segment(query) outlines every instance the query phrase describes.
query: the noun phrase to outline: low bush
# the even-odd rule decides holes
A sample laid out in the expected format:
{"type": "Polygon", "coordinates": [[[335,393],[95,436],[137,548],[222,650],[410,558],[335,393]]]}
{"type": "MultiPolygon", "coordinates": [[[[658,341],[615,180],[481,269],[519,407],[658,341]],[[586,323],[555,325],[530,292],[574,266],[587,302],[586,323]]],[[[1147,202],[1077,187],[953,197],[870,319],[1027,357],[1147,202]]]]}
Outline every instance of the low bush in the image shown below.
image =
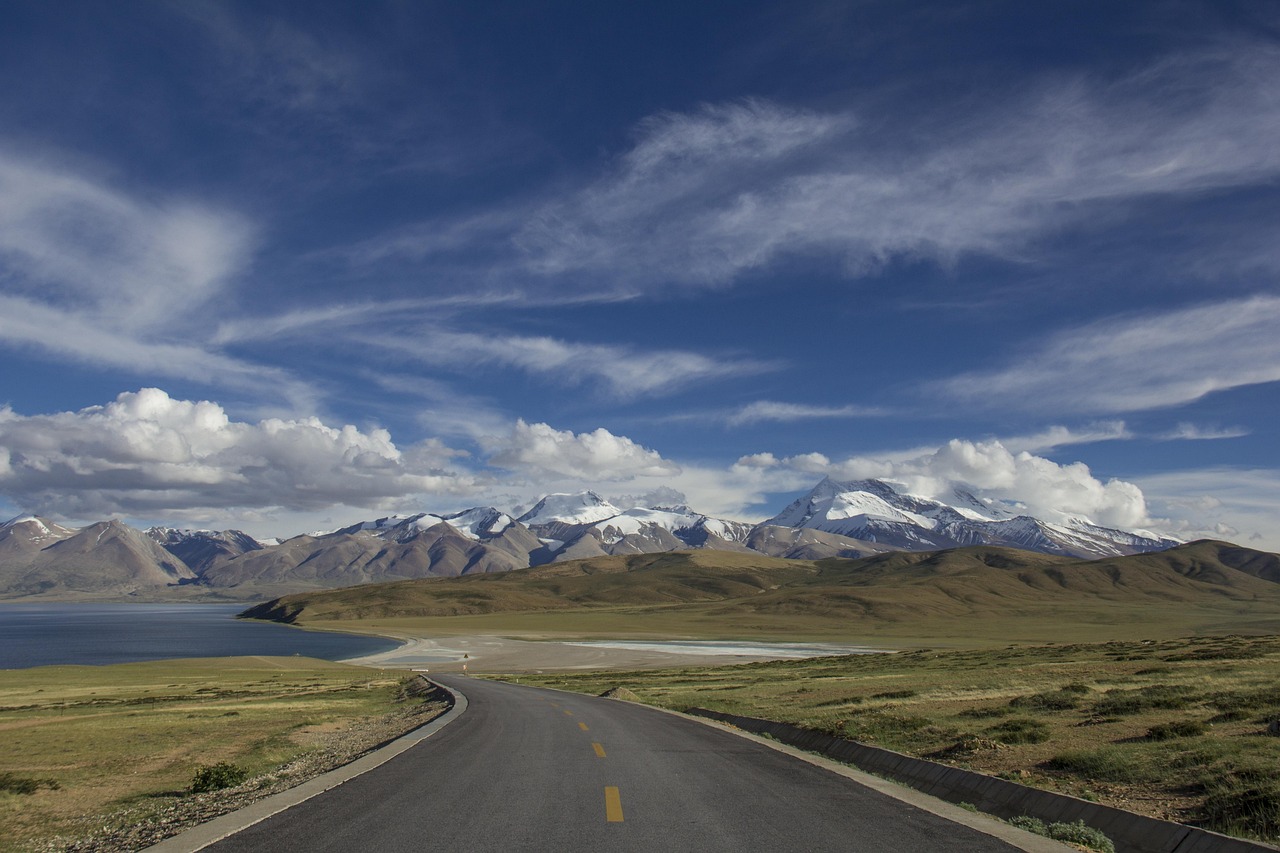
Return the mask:
{"type": "Polygon", "coordinates": [[[1145,775],[1139,762],[1131,755],[1120,749],[1113,747],[1105,747],[1100,749],[1088,750],[1074,750],[1058,754],[1047,760],[1043,765],[1049,769],[1068,772],[1089,780],[1115,782],[1131,782],[1141,780],[1145,775]]]}
{"type": "Polygon", "coordinates": [[[1280,839],[1280,783],[1266,779],[1242,779],[1229,776],[1209,784],[1202,810],[1202,825],[1217,832],[1248,835],[1268,840],[1280,839]]]}
{"type": "Polygon", "coordinates": [[[1037,720],[1026,718],[1012,718],[998,725],[987,729],[994,739],[1006,744],[1029,744],[1042,743],[1048,740],[1050,736],[1050,731],[1047,725],[1037,720]]]}
{"type": "Polygon", "coordinates": [[[200,793],[238,786],[249,776],[244,768],[229,762],[220,762],[212,765],[203,765],[197,768],[189,789],[190,793],[200,793]]]}
{"type": "Polygon", "coordinates": [[[17,794],[30,795],[35,793],[41,788],[46,788],[50,790],[58,790],[62,786],[54,779],[41,779],[18,776],[9,772],[0,772],[0,791],[17,794]]]}
{"type": "Polygon", "coordinates": [[[1088,826],[1081,820],[1071,823],[1056,822],[1048,825],[1046,834],[1050,839],[1080,845],[1102,853],[1115,853],[1114,843],[1103,833],[1095,828],[1088,826]]]}
{"type": "Polygon", "coordinates": [[[1149,728],[1146,737],[1151,740],[1170,740],[1178,738],[1199,736],[1204,734],[1207,729],[1205,723],[1199,720],[1184,720],[1159,724],[1149,728]]]}
{"type": "Polygon", "coordinates": [[[1179,710],[1189,707],[1195,699],[1190,688],[1179,685],[1158,684],[1133,690],[1110,690],[1093,706],[1095,715],[1128,715],[1156,709],[1179,710]]]}
{"type": "Polygon", "coordinates": [[[1060,691],[1042,693],[1016,697],[1010,701],[1010,707],[1031,711],[1053,711],[1070,710],[1076,708],[1080,703],[1079,695],[1074,692],[1060,691]]]}

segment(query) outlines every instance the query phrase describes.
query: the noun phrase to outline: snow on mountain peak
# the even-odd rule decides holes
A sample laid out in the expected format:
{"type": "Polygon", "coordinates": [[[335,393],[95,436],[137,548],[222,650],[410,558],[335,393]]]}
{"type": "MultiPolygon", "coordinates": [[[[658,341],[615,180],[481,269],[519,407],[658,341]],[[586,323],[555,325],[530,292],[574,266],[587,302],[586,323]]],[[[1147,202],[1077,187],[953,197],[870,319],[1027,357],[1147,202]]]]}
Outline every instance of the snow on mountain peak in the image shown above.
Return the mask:
{"type": "Polygon", "coordinates": [[[527,525],[539,525],[557,522],[570,525],[591,524],[608,519],[621,514],[621,510],[592,491],[586,491],[572,494],[557,493],[547,495],[540,499],[533,508],[521,516],[517,520],[527,525]]]}

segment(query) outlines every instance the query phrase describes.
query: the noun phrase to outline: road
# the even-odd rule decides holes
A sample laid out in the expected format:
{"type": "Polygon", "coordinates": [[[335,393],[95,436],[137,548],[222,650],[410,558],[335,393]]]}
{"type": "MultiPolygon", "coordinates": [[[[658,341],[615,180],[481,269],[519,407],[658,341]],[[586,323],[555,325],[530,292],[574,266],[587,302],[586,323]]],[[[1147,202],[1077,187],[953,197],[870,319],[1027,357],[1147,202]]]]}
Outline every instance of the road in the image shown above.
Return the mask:
{"type": "Polygon", "coordinates": [[[438,680],[466,695],[468,710],[438,733],[376,769],[210,846],[209,851],[383,851],[650,850],[691,851],[967,851],[993,853],[1019,849],[755,742],[693,721],[627,703],[449,675],[438,680]]]}

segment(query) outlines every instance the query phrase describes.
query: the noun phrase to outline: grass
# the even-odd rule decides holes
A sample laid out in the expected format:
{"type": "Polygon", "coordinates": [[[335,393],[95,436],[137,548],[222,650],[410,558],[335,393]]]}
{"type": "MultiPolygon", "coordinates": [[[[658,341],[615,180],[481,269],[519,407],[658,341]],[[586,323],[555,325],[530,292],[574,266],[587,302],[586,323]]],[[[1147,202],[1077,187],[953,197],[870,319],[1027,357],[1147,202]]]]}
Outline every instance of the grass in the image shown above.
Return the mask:
{"type": "Polygon", "coordinates": [[[1280,637],[1222,637],[965,649],[924,649],[891,655],[868,655],[646,672],[521,675],[521,681],[591,693],[622,685],[649,703],[677,709],[700,707],[786,722],[868,742],[1155,816],[1264,840],[1280,841],[1280,738],[1268,734],[1268,723],[1280,714],[1280,691],[1274,680],[1280,661],[1280,637]]]}
{"type": "MultiPolygon", "coordinates": [[[[234,765],[250,775],[270,770],[310,750],[322,734],[393,710],[401,691],[400,676],[306,658],[260,657],[167,661],[99,667],[66,666],[0,671],[0,734],[6,745],[0,752],[0,851],[27,849],[52,836],[77,837],[113,821],[112,815],[128,808],[132,821],[186,793],[199,767],[234,765]]],[[[228,781],[224,773],[205,782],[228,781]]]]}
{"type": "MultiPolygon", "coordinates": [[[[780,560],[756,554],[704,551],[598,557],[503,573],[407,581],[290,595],[253,609],[254,616],[309,625],[405,636],[476,634],[555,638],[771,639],[793,641],[832,640],[893,647],[925,645],[980,648],[994,644],[1156,639],[1231,633],[1280,633],[1280,585],[1233,567],[1232,546],[1201,541],[1154,554],[1089,561],[997,548],[968,548],[932,553],[892,553],[859,560],[780,560]]],[[[1228,646],[1208,646],[1189,652],[1199,661],[1230,661],[1247,652],[1228,646]]],[[[1132,660],[1144,660],[1145,649],[1136,648],[1132,660]]]]}

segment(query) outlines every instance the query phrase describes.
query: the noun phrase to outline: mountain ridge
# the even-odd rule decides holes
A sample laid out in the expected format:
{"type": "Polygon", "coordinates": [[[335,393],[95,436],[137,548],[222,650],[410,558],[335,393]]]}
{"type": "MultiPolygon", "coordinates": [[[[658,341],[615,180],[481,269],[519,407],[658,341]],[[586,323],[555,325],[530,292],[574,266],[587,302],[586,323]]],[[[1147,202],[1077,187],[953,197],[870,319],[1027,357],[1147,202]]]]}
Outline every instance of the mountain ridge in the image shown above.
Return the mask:
{"type": "Polygon", "coordinates": [[[163,594],[167,587],[185,586],[184,594],[243,597],[389,581],[503,572],[569,560],[690,550],[757,554],[794,560],[851,559],[898,551],[930,551],[971,546],[1000,546],[1076,558],[1115,556],[1167,549],[1179,543],[1144,531],[1113,530],[1076,517],[1052,524],[956,487],[952,504],[904,492],[884,480],[839,481],[827,477],[772,518],[755,525],[701,514],[684,505],[619,508],[592,491],[547,494],[519,516],[488,505],[456,512],[387,516],[325,532],[305,534],[274,543],[259,541],[238,530],[216,531],[154,527],[139,536],[151,542],[94,554],[93,547],[53,548],[95,526],[77,531],[34,516],[22,516],[0,526],[0,597],[83,592],[87,594],[163,594]],[[93,579],[93,561],[99,561],[102,579],[93,579]],[[56,576],[63,563],[70,583],[56,576]],[[121,575],[118,560],[131,567],[121,575]]]}

